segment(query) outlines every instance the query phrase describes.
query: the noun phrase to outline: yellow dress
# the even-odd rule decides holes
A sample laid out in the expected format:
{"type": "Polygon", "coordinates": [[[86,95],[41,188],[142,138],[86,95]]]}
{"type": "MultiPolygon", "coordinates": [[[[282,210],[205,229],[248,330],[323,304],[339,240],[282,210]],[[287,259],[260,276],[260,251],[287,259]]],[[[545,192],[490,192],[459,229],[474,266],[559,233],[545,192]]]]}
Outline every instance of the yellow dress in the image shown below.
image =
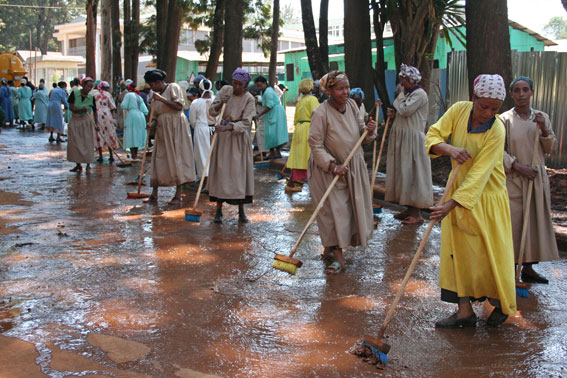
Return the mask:
{"type": "Polygon", "coordinates": [[[426,138],[426,149],[431,157],[438,157],[430,152],[430,148],[451,138],[450,145],[466,148],[474,157],[461,166],[453,186],[449,190],[448,197],[459,203],[442,221],[441,254],[439,286],[443,289],[457,293],[458,297],[488,298],[499,299],[504,313],[510,315],[516,312],[514,256],[509,204],[506,186],[506,177],[502,163],[505,138],[505,127],[498,118],[489,130],[479,133],[467,133],[469,117],[472,109],[472,102],[458,102],[450,108],[440,120],[430,128],[426,138]]]}
{"type": "Polygon", "coordinates": [[[307,169],[311,151],[308,142],[312,111],[320,104],[314,95],[303,95],[297,104],[294,119],[294,123],[295,127],[287,164],[288,169],[307,169]]]}

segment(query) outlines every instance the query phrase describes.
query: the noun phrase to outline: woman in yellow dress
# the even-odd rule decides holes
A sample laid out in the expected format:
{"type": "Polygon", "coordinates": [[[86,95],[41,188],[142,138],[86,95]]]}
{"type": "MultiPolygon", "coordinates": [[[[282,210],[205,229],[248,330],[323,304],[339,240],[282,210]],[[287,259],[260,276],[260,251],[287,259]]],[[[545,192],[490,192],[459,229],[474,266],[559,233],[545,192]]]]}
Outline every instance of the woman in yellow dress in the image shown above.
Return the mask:
{"type": "Polygon", "coordinates": [[[477,318],[470,303],[475,300],[482,301],[486,299],[495,307],[487,321],[488,326],[498,326],[506,320],[508,316],[516,312],[516,304],[513,245],[509,203],[503,162],[505,127],[496,116],[507,94],[502,77],[498,75],[481,75],[475,80],[473,102],[459,102],[453,105],[436,124],[431,127],[426,138],[426,149],[431,157],[442,155],[451,156],[454,168],[457,163],[461,165],[454,184],[448,190],[448,202],[432,208],[431,220],[443,220],[441,228],[441,255],[439,285],[441,289],[441,300],[458,304],[458,312],[435,323],[436,328],[476,327],[477,318]],[[446,143],[450,136],[450,144],[446,143]]]}
{"type": "Polygon", "coordinates": [[[301,97],[297,104],[294,119],[294,123],[295,127],[291,144],[289,156],[287,162],[287,166],[291,171],[291,175],[285,188],[285,192],[300,192],[307,177],[307,172],[308,162],[311,151],[308,142],[312,111],[320,104],[317,98],[310,93],[313,88],[313,83],[312,79],[308,78],[300,81],[299,86],[299,90],[301,97]]]}

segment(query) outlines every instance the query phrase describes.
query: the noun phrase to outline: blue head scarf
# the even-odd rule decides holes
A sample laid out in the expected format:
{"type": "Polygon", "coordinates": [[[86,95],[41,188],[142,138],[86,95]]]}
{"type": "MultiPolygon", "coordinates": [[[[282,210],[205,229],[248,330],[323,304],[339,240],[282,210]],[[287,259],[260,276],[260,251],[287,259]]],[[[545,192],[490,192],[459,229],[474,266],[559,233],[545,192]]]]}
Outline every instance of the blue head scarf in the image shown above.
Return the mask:
{"type": "Polygon", "coordinates": [[[355,94],[356,95],[360,95],[362,100],[365,98],[363,90],[360,88],[352,88],[350,94],[350,98],[353,98],[355,94]]]}

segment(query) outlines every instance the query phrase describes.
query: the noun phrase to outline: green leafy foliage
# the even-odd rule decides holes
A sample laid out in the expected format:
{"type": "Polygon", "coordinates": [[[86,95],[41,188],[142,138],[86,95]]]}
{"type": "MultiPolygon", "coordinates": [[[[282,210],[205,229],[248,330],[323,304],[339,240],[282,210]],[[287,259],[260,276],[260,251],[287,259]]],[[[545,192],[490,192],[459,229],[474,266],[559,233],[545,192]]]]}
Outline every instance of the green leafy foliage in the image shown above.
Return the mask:
{"type": "Polygon", "coordinates": [[[548,23],[544,27],[544,32],[549,35],[556,39],[563,39],[567,38],[567,19],[560,17],[556,16],[551,18],[548,23]]]}

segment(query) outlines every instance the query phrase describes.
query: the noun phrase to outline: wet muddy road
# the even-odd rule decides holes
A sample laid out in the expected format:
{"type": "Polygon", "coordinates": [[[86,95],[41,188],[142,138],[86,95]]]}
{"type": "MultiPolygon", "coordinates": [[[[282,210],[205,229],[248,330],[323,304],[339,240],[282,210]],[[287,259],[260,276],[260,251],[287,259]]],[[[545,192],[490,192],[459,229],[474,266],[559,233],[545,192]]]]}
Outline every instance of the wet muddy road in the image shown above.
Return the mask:
{"type": "MultiPolygon", "coordinates": [[[[368,248],[347,250],[347,272],[325,276],[316,224],[309,232],[297,255],[305,264],[294,277],[270,268],[274,253],[288,253],[312,211],[308,190],[287,196],[273,169],[257,169],[255,203],[248,207],[249,224],[238,224],[236,207],[226,206],[224,224],[213,224],[214,208],[203,196],[201,224],[184,221],[184,208],[166,205],[174,189],[161,189],[157,207],[126,199],[126,193],[136,188],[124,184],[136,177],[139,166],[124,169],[96,163],[88,175],[68,172],[73,165],[65,161],[65,145],[48,145],[47,134],[4,129],[0,137],[0,361],[0,377],[116,376],[121,377],[246,377],[501,376],[567,376],[567,260],[540,264],[538,270],[550,278],[550,285],[532,286],[529,298],[518,298],[519,313],[497,329],[489,329],[482,321],[475,330],[435,330],[434,321],[451,313],[454,307],[440,301],[437,280],[439,257],[439,227],[435,228],[386,334],[392,347],[389,365],[381,371],[346,352],[364,334],[376,334],[427,226],[402,226],[393,217],[393,209],[386,207],[368,248]]],[[[484,303],[474,309],[485,320],[491,309],[484,303]]],[[[184,204],[189,207],[194,196],[194,189],[185,191],[184,204]]]]}

